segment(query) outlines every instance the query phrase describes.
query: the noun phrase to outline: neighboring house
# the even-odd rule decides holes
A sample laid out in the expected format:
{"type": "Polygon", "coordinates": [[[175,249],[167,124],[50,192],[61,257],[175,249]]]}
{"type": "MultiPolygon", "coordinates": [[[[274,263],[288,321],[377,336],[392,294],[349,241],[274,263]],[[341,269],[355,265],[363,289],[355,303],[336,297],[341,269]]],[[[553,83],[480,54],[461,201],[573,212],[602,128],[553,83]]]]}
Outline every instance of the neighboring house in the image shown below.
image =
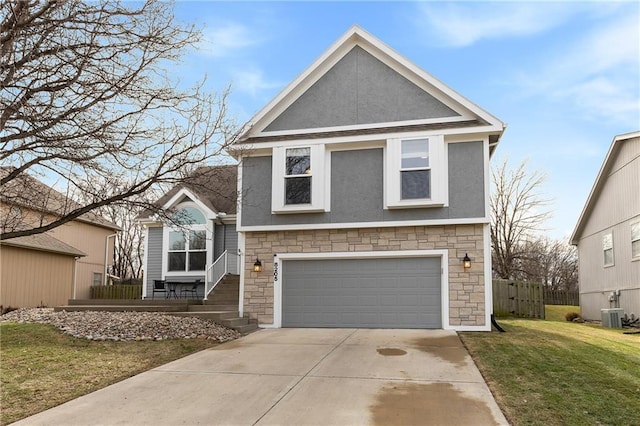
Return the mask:
{"type": "MultiPolygon", "coordinates": [[[[69,299],[88,299],[90,295],[90,286],[104,284],[106,265],[113,257],[114,234],[121,228],[92,213],[86,213],[74,220],[41,234],[8,239],[0,241],[0,303],[4,308],[11,307],[57,306],[67,304],[69,299]]],[[[69,211],[77,206],[72,200],[25,173],[4,185],[0,199],[1,227],[2,233],[38,226],[54,221],[62,211],[69,211]]],[[[1,169],[2,174],[8,169],[1,169]]]]}
{"type": "MultiPolygon", "coordinates": [[[[150,211],[143,212],[138,219],[145,229],[143,298],[153,298],[154,280],[189,283],[199,280],[207,283],[208,289],[227,273],[237,274],[238,260],[238,235],[236,231],[237,177],[237,166],[233,165],[200,167],[182,184],[174,187],[157,202],[158,206],[175,213],[177,225],[156,215],[150,211]],[[213,265],[222,266],[220,270],[213,265]]],[[[199,289],[199,296],[204,297],[204,289],[199,289]]]]}
{"type": "Polygon", "coordinates": [[[571,238],[571,243],[577,246],[579,261],[579,281],[581,314],[587,320],[601,320],[601,309],[621,307],[628,314],[640,315],[640,131],[615,136],[607,154],[571,238]]]}
{"type": "Polygon", "coordinates": [[[439,328],[459,330],[490,330],[490,315],[492,310],[489,194],[490,158],[505,128],[503,123],[355,25],[252,119],[235,145],[241,195],[237,223],[242,260],[239,307],[242,315],[258,320],[261,327],[322,327],[439,328]]]}

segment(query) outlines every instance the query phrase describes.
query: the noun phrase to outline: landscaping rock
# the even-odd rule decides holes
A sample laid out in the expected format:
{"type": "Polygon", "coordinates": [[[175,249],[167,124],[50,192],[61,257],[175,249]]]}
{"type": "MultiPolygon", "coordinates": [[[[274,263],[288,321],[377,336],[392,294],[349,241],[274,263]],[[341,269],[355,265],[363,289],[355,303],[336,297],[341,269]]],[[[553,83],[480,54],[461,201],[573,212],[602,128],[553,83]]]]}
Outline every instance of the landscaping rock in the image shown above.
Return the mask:
{"type": "Polygon", "coordinates": [[[155,312],[110,312],[96,311],[68,312],[64,311],[54,312],[53,308],[22,308],[0,316],[0,321],[5,322],[53,324],[65,333],[78,338],[100,341],[131,341],[197,338],[215,340],[221,343],[236,339],[242,335],[238,332],[220,325],[212,321],[191,317],[181,317],[155,312]]]}

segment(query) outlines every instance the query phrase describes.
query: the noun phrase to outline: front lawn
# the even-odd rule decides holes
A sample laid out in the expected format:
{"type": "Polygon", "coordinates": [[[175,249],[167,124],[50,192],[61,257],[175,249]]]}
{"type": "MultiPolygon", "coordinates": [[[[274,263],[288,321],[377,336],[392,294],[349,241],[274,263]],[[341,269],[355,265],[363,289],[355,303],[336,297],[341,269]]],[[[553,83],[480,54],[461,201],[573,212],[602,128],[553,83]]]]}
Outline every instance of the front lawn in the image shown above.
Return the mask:
{"type": "Polygon", "coordinates": [[[0,424],[5,425],[119,381],[134,375],[195,352],[216,345],[216,341],[199,339],[128,342],[98,342],[75,338],[62,333],[54,326],[30,323],[25,324],[1,323],[0,328],[0,368],[1,402],[0,424]]]}
{"type": "Polygon", "coordinates": [[[512,319],[498,321],[507,333],[460,333],[462,339],[486,380],[502,410],[513,425],[640,425],[640,335],[624,335],[621,330],[606,329],[592,325],[555,321],[512,319]]]}

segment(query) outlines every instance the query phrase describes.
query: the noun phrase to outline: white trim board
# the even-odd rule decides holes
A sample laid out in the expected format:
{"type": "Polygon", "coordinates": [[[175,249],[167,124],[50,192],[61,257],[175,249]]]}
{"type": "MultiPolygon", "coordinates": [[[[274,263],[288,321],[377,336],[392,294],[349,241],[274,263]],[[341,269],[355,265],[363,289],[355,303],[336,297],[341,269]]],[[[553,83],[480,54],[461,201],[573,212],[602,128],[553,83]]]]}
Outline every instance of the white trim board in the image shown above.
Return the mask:
{"type": "Polygon", "coordinates": [[[304,230],[331,229],[355,229],[359,228],[396,227],[425,226],[460,225],[474,225],[479,224],[483,225],[491,223],[489,218],[465,218],[461,219],[447,219],[425,220],[389,221],[365,222],[324,223],[316,224],[300,224],[278,225],[269,225],[247,226],[241,225],[237,227],[237,232],[252,232],[275,231],[304,230]]]}

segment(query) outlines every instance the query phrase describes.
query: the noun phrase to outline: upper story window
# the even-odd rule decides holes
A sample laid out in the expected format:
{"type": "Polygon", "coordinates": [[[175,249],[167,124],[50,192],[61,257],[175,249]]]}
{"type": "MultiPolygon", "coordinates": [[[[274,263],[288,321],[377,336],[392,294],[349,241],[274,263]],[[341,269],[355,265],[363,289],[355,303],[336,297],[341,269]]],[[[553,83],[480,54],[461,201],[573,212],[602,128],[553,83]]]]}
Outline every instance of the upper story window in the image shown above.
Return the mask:
{"type": "Polygon", "coordinates": [[[176,212],[176,221],[182,224],[179,228],[167,229],[165,236],[167,239],[167,272],[200,272],[205,271],[206,267],[207,253],[207,240],[206,217],[200,209],[191,203],[181,205],[176,212]]]}
{"type": "Polygon", "coordinates": [[[635,223],[631,224],[631,243],[632,259],[640,259],[640,221],[635,223]]]}
{"type": "Polygon", "coordinates": [[[324,145],[312,145],[314,146],[290,147],[276,147],[273,151],[272,212],[278,213],[318,212],[325,210],[325,182],[328,178],[328,172],[324,169],[325,159],[324,145]]]}
{"type": "Polygon", "coordinates": [[[401,208],[443,206],[448,204],[447,177],[447,165],[445,159],[444,141],[442,136],[429,136],[429,137],[410,139],[391,139],[387,141],[387,169],[385,178],[386,182],[386,208],[401,208]]]}
{"type": "Polygon", "coordinates": [[[294,148],[286,149],[285,180],[285,205],[304,204],[311,204],[312,177],[310,147],[304,148],[294,148]]]}
{"type": "Polygon", "coordinates": [[[614,266],[613,236],[612,233],[608,233],[603,235],[602,240],[603,248],[603,252],[604,266],[614,266]]]}
{"type": "Polygon", "coordinates": [[[431,169],[429,165],[429,139],[417,139],[415,140],[401,140],[401,166],[400,170],[401,180],[400,184],[401,188],[401,200],[418,199],[431,199],[431,169]]]}

